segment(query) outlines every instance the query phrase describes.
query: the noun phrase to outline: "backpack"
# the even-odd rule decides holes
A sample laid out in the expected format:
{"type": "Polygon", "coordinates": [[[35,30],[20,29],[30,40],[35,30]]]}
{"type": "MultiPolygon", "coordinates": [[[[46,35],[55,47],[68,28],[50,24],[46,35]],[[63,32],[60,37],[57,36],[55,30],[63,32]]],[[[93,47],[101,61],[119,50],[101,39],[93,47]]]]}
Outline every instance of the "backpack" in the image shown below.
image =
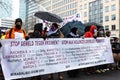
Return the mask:
{"type": "MultiPolygon", "coordinates": [[[[9,34],[9,38],[11,38],[11,35],[13,28],[11,28],[9,34]]],[[[25,35],[25,31],[23,30],[24,35],[25,35]]]]}

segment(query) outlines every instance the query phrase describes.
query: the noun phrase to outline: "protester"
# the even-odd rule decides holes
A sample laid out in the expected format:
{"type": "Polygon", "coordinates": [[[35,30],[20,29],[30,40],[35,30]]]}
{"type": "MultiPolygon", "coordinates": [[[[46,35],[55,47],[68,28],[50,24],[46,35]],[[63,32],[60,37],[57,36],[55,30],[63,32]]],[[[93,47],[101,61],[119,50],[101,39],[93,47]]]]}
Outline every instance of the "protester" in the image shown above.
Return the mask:
{"type": "Polygon", "coordinates": [[[95,25],[91,25],[93,26],[90,26],[90,30],[85,33],[84,36],[86,38],[92,38],[97,36],[97,27],[95,25]]]}
{"type": "MultiPolygon", "coordinates": [[[[87,38],[96,38],[97,36],[97,27],[95,25],[91,25],[93,26],[90,26],[90,30],[86,32],[85,31],[84,37],[87,38]]],[[[88,67],[90,68],[86,68],[85,73],[89,75],[89,74],[94,73],[94,67],[88,67]]]]}
{"type": "Polygon", "coordinates": [[[114,39],[114,42],[112,44],[112,49],[115,63],[114,68],[115,69],[120,69],[119,60],[120,62],[120,45],[119,40],[116,36],[114,39]]]}
{"type": "Polygon", "coordinates": [[[54,23],[53,23],[50,29],[47,34],[48,37],[51,38],[63,38],[64,36],[60,30],[58,26],[58,24],[54,23]]]}
{"type": "Polygon", "coordinates": [[[111,36],[111,32],[110,31],[106,31],[105,36],[106,34],[106,38],[110,40],[111,44],[113,42],[113,38],[109,37],[111,36]]]}
{"type": "Polygon", "coordinates": [[[46,26],[42,32],[43,36],[47,36],[48,31],[47,30],[48,28],[46,26]]]}
{"type": "MultiPolygon", "coordinates": [[[[43,38],[42,32],[43,26],[43,24],[42,23],[38,23],[34,25],[34,32],[30,33],[29,36],[31,38],[43,38]]],[[[44,79],[40,76],[36,76],[31,78],[33,79],[31,80],[42,80],[44,79]]]]}
{"type": "MultiPolygon", "coordinates": [[[[48,34],[48,38],[63,38],[64,36],[61,31],[60,31],[57,23],[53,23],[50,29],[50,31],[49,29],[47,36],[48,34]]],[[[58,80],[63,80],[63,77],[61,73],[58,73],[58,80]]],[[[48,80],[53,80],[53,74],[51,74],[48,76],[48,80]]]]}
{"type": "Polygon", "coordinates": [[[74,27],[70,30],[72,31],[67,35],[67,38],[76,38],[80,37],[78,33],[78,28],[74,27]]]}
{"type": "MultiPolygon", "coordinates": [[[[28,39],[27,35],[26,37],[26,33],[22,28],[22,19],[21,18],[17,18],[15,21],[15,25],[12,27],[14,28],[12,28],[6,32],[5,40],[6,39],[28,39]]],[[[19,79],[17,80],[21,80],[23,79],[19,79]]]]}
{"type": "Polygon", "coordinates": [[[6,38],[4,37],[6,37],[5,32],[1,32],[1,38],[2,40],[6,38]]]}
{"type": "Polygon", "coordinates": [[[97,37],[105,37],[105,32],[103,28],[99,28],[97,33],[97,37]]]}
{"type": "Polygon", "coordinates": [[[110,31],[106,31],[106,37],[109,37],[110,39],[111,32],[110,31]]]}
{"type": "Polygon", "coordinates": [[[22,28],[22,20],[19,18],[18,17],[15,21],[15,25],[12,27],[14,28],[12,28],[6,32],[6,37],[4,38],[9,39],[14,39],[21,38],[19,39],[26,38],[26,33],[22,28]]]}
{"type": "MultiPolygon", "coordinates": [[[[79,38],[80,37],[78,33],[78,28],[74,27],[70,30],[72,31],[67,35],[67,38],[79,38]]],[[[73,70],[67,71],[68,76],[71,77],[75,77],[79,74],[79,70],[77,69],[75,70],[73,70]]]]}
{"type": "MultiPolygon", "coordinates": [[[[95,67],[96,69],[96,71],[94,72],[99,73],[103,73],[108,70],[107,67],[109,65],[106,64],[104,65],[100,65],[95,67]]],[[[99,28],[97,33],[97,37],[105,37],[105,32],[103,28],[99,28]]]]}
{"type": "Polygon", "coordinates": [[[34,32],[30,34],[29,33],[30,38],[43,38],[42,33],[42,28],[43,24],[42,23],[38,23],[34,25],[34,32]]]}

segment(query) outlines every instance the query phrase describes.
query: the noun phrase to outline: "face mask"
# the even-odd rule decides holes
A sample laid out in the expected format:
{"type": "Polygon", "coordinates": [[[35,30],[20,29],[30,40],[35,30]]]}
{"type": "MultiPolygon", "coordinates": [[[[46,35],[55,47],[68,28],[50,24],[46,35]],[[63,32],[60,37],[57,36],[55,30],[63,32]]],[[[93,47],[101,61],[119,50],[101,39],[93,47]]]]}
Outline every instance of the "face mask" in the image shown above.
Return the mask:
{"type": "Polygon", "coordinates": [[[107,37],[110,37],[110,34],[106,34],[107,37]]]}
{"type": "Polygon", "coordinates": [[[100,31],[100,34],[103,34],[103,31],[100,31]]]}
{"type": "Polygon", "coordinates": [[[53,27],[51,27],[51,31],[55,31],[55,28],[53,27]]]}
{"type": "Polygon", "coordinates": [[[98,30],[94,29],[94,33],[98,32],[96,31],[98,30]]]}
{"type": "Polygon", "coordinates": [[[16,23],[16,28],[19,29],[21,29],[21,25],[17,24],[16,23]]]}

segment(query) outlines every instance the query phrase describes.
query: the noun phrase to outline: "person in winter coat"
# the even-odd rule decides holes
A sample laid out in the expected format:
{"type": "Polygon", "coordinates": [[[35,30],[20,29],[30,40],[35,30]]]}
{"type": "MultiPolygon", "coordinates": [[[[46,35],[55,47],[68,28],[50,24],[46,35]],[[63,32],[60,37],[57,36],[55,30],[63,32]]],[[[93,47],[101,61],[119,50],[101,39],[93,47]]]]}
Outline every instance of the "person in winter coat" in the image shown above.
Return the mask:
{"type": "Polygon", "coordinates": [[[22,28],[22,19],[21,18],[17,18],[15,21],[15,26],[11,29],[6,32],[6,36],[5,39],[19,39],[17,38],[23,39],[21,38],[26,38],[26,33],[22,28]]]}
{"type": "Polygon", "coordinates": [[[43,24],[42,23],[38,23],[34,25],[34,32],[30,34],[30,38],[43,38],[42,33],[42,28],[43,24]]]}
{"type": "MultiPolygon", "coordinates": [[[[97,27],[94,25],[93,24],[90,28],[90,30],[85,33],[84,36],[86,38],[96,38],[97,36],[97,27]]],[[[95,69],[94,67],[88,67],[90,68],[86,68],[85,73],[89,75],[89,74],[94,73],[95,69]]]]}
{"type": "MultiPolygon", "coordinates": [[[[107,71],[108,69],[109,71],[108,66],[107,64],[103,65],[100,65],[95,67],[96,69],[95,73],[96,72],[97,73],[103,73],[107,71]]],[[[99,28],[97,32],[97,37],[104,37],[105,39],[106,35],[105,37],[105,32],[103,28],[99,28]]]]}
{"type": "Polygon", "coordinates": [[[53,23],[50,29],[47,34],[48,38],[63,38],[64,36],[60,30],[57,23],[53,23]]]}
{"type": "Polygon", "coordinates": [[[105,32],[103,28],[99,28],[97,33],[97,37],[105,37],[105,32]]]}
{"type": "MultiPolygon", "coordinates": [[[[43,24],[41,23],[36,23],[34,26],[34,31],[31,33],[29,35],[30,38],[43,38],[42,32],[43,26],[43,24]]],[[[44,79],[40,76],[36,76],[31,78],[33,80],[42,80],[44,79]]]]}
{"type": "Polygon", "coordinates": [[[94,25],[93,24],[90,28],[90,30],[85,33],[84,36],[86,38],[93,38],[98,35],[96,34],[97,32],[97,27],[94,25]]]}
{"type": "Polygon", "coordinates": [[[111,37],[111,32],[110,31],[106,31],[105,36],[106,34],[106,38],[110,40],[111,44],[113,40],[111,40],[110,35],[111,37]]]}
{"type": "MultiPolygon", "coordinates": [[[[53,23],[50,30],[48,31],[47,36],[49,38],[63,38],[64,36],[61,31],[60,31],[57,23],[53,23]]],[[[61,73],[58,73],[58,80],[63,80],[63,77],[61,73]]],[[[48,76],[48,80],[53,80],[53,74],[49,74],[48,76]]]]}
{"type": "Polygon", "coordinates": [[[119,60],[120,62],[120,45],[119,40],[116,36],[114,39],[114,42],[112,44],[112,49],[114,58],[115,64],[114,68],[116,69],[120,69],[119,60]]]}
{"type": "MultiPolygon", "coordinates": [[[[67,35],[67,38],[79,38],[80,37],[78,33],[78,28],[74,27],[70,30],[72,31],[67,35]]],[[[79,74],[79,70],[77,69],[75,70],[73,70],[67,71],[68,76],[71,77],[75,77],[79,74]]]]}

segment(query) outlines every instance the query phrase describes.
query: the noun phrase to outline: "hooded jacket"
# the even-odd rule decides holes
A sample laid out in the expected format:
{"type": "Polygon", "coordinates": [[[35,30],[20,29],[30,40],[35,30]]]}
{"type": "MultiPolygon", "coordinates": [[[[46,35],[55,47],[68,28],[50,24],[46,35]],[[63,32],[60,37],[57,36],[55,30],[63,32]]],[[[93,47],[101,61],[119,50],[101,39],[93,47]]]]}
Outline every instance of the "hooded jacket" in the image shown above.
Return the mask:
{"type": "Polygon", "coordinates": [[[93,38],[94,36],[94,30],[98,28],[94,25],[91,26],[89,31],[85,33],[84,37],[87,38],[93,38]]]}

